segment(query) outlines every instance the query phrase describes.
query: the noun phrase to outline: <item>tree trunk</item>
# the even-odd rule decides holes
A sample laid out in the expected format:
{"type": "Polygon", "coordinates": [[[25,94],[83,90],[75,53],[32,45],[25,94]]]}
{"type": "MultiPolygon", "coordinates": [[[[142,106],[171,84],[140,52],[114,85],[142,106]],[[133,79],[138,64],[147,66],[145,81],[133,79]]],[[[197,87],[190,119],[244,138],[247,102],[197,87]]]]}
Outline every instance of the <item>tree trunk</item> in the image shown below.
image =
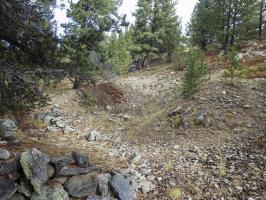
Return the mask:
{"type": "Polygon", "coordinates": [[[231,21],[232,5],[232,0],[229,0],[228,9],[228,11],[226,23],[226,33],[224,43],[223,48],[226,54],[228,52],[230,40],[230,31],[231,21]]]}
{"type": "Polygon", "coordinates": [[[234,46],[235,42],[235,38],[236,30],[235,31],[236,27],[236,23],[237,11],[235,7],[234,14],[232,20],[232,30],[230,42],[230,46],[234,46]]]}
{"type": "Polygon", "coordinates": [[[73,84],[73,89],[79,89],[81,84],[81,82],[80,78],[76,76],[73,84]]]}
{"type": "Polygon", "coordinates": [[[261,0],[260,5],[260,9],[259,24],[259,39],[262,40],[263,38],[263,33],[262,35],[263,29],[263,15],[265,7],[265,0],[261,0]]]}
{"type": "Polygon", "coordinates": [[[143,69],[147,67],[148,65],[149,58],[149,54],[148,54],[144,57],[143,61],[142,66],[143,69]]]}

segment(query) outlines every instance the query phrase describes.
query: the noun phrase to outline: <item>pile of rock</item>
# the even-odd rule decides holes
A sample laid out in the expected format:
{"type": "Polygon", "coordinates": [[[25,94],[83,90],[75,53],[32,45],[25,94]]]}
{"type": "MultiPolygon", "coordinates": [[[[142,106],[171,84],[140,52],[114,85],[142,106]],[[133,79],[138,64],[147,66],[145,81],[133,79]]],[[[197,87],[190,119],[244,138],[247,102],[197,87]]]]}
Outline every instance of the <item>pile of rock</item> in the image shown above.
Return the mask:
{"type": "Polygon", "coordinates": [[[12,121],[8,119],[0,119],[0,139],[1,143],[6,143],[7,141],[11,141],[15,140],[15,131],[17,128],[16,124],[12,121]]]}
{"type": "Polygon", "coordinates": [[[131,179],[116,172],[111,172],[107,174],[98,174],[99,167],[93,166],[91,165],[87,156],[78,152],[73,152],[72,155],[51,157],[43,153],[36,149],[32,149],[32,150],[16,155],[11,154],[12,158],[4,160],[0,160],[0,200],[23,200],[27,199],[36,200],[66,200],[73,198],[91,200],[113,200],[117,199],[122,200],[132,200],[136,199],[136,192],[133,188],[131,179]]]}
{"type": "Polygon", "coordinates": [[[63,116],[60,110],[60,106],[58,105],[54,105],[51,110],[50,112],[44,113],[41,117],[41,118],[47,126],[47,130],[51,132],[58,132],[63,131],[65,134],[70,133],[75,131],[75,129],[65,123],[65,120],[63,120],[63,116]]]}
{"type": "Polygon", "coordinates": [[[179,128],[182,130],[188,130],[192,125],[201,126],[206,128],[210,128],[208,127],[212,126],[213,120],[208,114],[207,112],[199,111],[188,106],[186,109],[180,107],[168,113],[168,120],[174,128],[175,127],[179,128]]]}

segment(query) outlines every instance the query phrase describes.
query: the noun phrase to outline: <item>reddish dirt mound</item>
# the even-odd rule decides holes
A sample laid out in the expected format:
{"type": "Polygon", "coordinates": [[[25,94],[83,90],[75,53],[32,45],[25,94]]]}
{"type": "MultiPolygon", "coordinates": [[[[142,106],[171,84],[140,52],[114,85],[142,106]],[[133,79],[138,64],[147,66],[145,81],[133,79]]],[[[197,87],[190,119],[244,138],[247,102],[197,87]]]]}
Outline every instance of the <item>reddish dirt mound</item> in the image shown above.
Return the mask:
{"type": "Polygon", "coordinates": [[[99,101],[105,105],[114,105],[122,103],[125,99],[123,92],[114,85],[115,84],[109,83],[103,83],[105,84],[101,84],[97,86],[96,85],[95,92],[96,96],[97,96],[99,101]]]}

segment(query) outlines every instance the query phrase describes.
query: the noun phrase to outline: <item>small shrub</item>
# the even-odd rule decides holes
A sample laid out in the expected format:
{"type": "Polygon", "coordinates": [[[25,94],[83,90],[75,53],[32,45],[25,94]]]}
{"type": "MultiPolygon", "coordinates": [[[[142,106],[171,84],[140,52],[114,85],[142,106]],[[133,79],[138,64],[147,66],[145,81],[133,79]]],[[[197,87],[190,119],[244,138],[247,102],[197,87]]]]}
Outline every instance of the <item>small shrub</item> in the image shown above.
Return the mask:
{"type": "Polygon", "coordinates": [[[228,56],[229,64],[227,68],[227,75],[230,79],[231,80],[231,84],[233,85],[233,81],[235,77],[239,77],[242,76],[243,72],[244,72],[240,62],[238,58],[237,59],[237,54],[234,48],[231,48],[231,49],[228,56]]]}
{"type": "Polygon", "coordinates": [[[200,51],[195,51],[197,50],[190,52],[186,63],[187,65],[186,69],[185,70],[183,82],[183,92],[184,96],[188,97],[195,93],[199,88],[205,80],[205,76],[208,72],[208,68],[204,61],[204,54],[200,51]]]}
{"type": "Polygon", "coordinates": [[[93,106],[97,104],[97,98],[88,92],[86,93],[84,93],[83,96],[83,104],[86,106],[93,106]]]}
{"type": "Polygon", "coordinates": [[[187,56],[188,52],[183,48],[177,48],[174,53],[173,60],[174,65],[176,70],[183,70],[185,68],[186,64],[186,59],[188,55],[187,56]]]}

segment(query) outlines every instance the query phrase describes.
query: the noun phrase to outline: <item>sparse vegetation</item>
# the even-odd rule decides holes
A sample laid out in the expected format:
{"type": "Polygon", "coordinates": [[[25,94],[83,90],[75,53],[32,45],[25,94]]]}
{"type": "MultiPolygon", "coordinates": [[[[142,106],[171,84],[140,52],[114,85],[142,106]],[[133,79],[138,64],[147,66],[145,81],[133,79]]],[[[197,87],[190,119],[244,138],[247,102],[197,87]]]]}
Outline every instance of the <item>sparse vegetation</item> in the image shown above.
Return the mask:
{"type": "Polygon", "coordinates": [[[244,71],[238,58],[237,59],[237,54],[234,48],[231,48],[231,49],[228,56],[229,63],[226,72],[225,70],[225,75],[229,77],[231,82],[231,85],[233,85],[233,81],[235,77],[241,77],[243,75],[244,71]]]}
{"type": "Polygon", "coordinates": [[[200,88],[206,77],[208,70],[208,68],[204,61],[204,56],[203,52],[195,50],[190,52],[189,55],[187,59],[187,65],[185,69],[183,81],[183,92],[184,96],[188,97],[194,94],[200,88]]]}
{"type": "Polygon", "coordinates": [[[45,195],[44,199],[54,199],[53,187],[58,187],[65,194],[66,198],[101,199],[104,193],[119,200],[118,188],[123,193],[130,191],[133,200],[170,199],[174,200],[193,199],[261,199],[265,192],[265,167],[266,71],[266,17],[265,0],[195,0],[195,7],[186,33],[182,30],[176,0],[138,0],[130,18],[123,14],[126,9],[121,9],[122,2],[127,5],[132,4],[132,0],[33,0],[0,0],[0,183],[0,192],[12,199],[29,198],[45,195]],[[33,150],[27,153],[28,161],[33,161],[32,178],[36,178],[35,173],[40,173],[42,192],[35,190],[34,184],[40,182],[26,178],[25,170],[19,167],[21,151],[33,150]],[[66,10],[68,20],[57,30],[60,23],[55,21],[56,7],[66,10]],[[94,168],[90,163],[94,163],[101,168],[98,172],[89,173],[94,168]],[[39,158],[43,161],[44,170],[38,170],[39,158]],[[38,149],[42,151],[43,156],[29,157],[35,155],[38,149]],[[118,178],[122,181],[115,187],[111,184],[118,178]],[[60,173],[71,173],[61,180],[60,173]],[[69,186],[73,187],[73,192],[87,194],[71,194],[69,186]],[[59,7],[58,2],[66,3],[65,8],[59,7]],[[35,191],[22,191],[24,186],[35,191]],[[13,187],[5,191],[8,185],[13,187]],[[100,183],[105,187],[96,186],[100,183]]]}

